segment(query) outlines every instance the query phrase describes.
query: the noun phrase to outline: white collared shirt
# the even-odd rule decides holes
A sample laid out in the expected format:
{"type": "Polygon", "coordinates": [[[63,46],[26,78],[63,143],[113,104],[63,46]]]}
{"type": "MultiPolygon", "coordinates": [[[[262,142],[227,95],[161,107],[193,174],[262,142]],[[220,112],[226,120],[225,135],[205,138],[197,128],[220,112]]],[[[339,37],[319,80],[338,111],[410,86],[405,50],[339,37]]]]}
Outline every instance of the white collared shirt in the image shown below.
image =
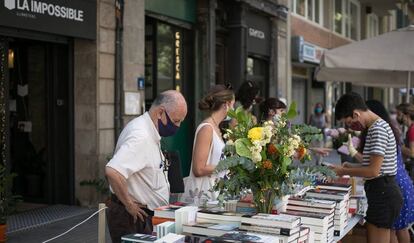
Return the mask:
{"type": "Polygon", "coordinates": [[[166,172],[164,173],[162,166],[162,161],[163,157],[160,146],[160,142],[161,138],[153,122],[150,117],[148,111],[142,115],[130,121],[120,134],[113,157],[106,166],[113,168],[124,176],[127,181],[129,194],[138,202],[146,206],[151,210],[161,206],[168,205],[169,201],[169,186],[166,172]]]}

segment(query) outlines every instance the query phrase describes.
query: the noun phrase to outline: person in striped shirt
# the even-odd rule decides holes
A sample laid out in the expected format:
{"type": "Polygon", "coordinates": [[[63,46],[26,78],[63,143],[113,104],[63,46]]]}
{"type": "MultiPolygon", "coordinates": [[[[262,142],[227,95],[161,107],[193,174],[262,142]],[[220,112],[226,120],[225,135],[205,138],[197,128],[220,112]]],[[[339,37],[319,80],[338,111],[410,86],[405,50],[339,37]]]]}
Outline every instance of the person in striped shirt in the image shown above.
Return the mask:
{"type": "Polygon", "coordinates": [[[377,243],[384,242],[390,242],[390,232],[394,222],[399,215],[403,201],[401,192],[395,180],[395,176],[397,171],[397,146],[394,134],[389,124],[369,109],[360,95],[355,93],[349,93],[342,96],[338,101],[335,108],[335,118],[343,123],[352,130],[358,131],[362,131],[366,130],[366,136],[365,145],[362,153],[363,161],[361,167],[336,166],[331,166],[338,176],[348,175],[361,177],[365,177],[365,190],[368,202],[368,207],[365,218],[367,222],[367,236],[368,242],[377,243]]]}

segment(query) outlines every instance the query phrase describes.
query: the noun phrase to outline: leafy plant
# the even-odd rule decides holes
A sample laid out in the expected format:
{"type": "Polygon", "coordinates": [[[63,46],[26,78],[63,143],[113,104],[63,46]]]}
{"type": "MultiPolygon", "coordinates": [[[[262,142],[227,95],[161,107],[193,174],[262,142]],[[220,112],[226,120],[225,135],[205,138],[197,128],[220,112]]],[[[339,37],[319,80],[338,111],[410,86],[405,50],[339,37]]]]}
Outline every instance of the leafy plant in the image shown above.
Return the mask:
{"type": "Polygon", "coordinates": [[[222,195],[229,198],[236,198],[249,191],[253,192],[254,201],[260,212],[270,212],[275,198],[284,196],[286,192],[285,188],[289,188],[294,183],[293,178],[290,178],[290,173],[294,168],[290,165],[294,159],[305,161],[309,156],[306,148],[312,140],[318,138],[320,130],[307,126],[292,126],[290,120],[296,117],[296,105],[294,102],[287,111],[275,124],[271,121],[267,121],[262,124],[255,125],[250,114],[245,112],[240,107],[234,111],[230,111],[228,115],[237,120],[237,125],[233,128],[227,130],[225,134],[226,144],[224,151],[227,158],[220,161],[216,168],[216,172],[227,171],[227,177],[217,180],[214,189],[222,195]]]}
{"type": "Polygon", "coordinates": [[[11,190],[13,184],[13,180],[17,175],[13,173],[9,173],[4,165],[0,163],[0,224],[6,224],[7,218],[8,216],[16,211],[16,205],[21,199],[21,197],[17,195],[13,195],[11,190]]]}
{"type": "Polygon", "coordinates": [[[101,179],[85,180],[81,181],[80,184],[82,186],[91,186],[95,188],[97,192],[103,195],[109,195],[109,186],[106,180],[99,178],[101,179]]]}

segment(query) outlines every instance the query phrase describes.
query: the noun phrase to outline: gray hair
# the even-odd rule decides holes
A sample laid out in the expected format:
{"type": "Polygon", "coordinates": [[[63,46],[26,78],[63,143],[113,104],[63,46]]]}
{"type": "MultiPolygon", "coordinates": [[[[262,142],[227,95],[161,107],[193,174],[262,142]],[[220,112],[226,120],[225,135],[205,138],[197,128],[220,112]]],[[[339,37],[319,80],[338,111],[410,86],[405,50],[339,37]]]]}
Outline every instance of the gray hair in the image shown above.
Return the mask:
{"type": "Polygon", "coordinates": [[[159,94],[158,95],[153,102],[151,108],[154,108],[159,106],[163,106],[169,111],[175,106],[177,105],[178,98],[176,93],[174,92],[166,91],[159,94]]]}

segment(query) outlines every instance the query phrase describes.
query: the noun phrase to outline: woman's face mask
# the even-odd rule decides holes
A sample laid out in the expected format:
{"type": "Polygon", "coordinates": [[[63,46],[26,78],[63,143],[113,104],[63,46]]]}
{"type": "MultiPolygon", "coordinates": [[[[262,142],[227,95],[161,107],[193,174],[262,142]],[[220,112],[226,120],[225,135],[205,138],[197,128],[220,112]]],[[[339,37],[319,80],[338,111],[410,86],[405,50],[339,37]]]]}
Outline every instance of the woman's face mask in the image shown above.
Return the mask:
{"type": "Polygon", "coordinates": [[[272,118],[273,123],[276,123],[280,120],[281,116],[280,114],[275,114],[272,118]]]}

